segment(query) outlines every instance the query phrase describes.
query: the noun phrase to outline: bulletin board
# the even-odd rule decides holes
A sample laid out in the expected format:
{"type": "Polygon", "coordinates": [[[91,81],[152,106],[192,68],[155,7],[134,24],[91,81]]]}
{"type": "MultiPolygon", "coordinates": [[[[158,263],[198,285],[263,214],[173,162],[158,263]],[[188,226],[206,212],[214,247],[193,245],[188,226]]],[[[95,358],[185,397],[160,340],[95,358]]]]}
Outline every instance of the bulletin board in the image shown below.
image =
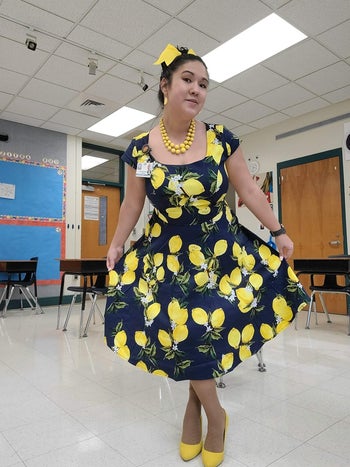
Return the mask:
{"type": "Polygon", "coordinates": [[[5,215],[11,218],[31,218],[40,219],[61,220],[64,216],[64,170],[53,167],[49,167],[18,162],[10,161],[0,161],[0,182],[3,187],[9,187],[13,190],[6,190],[13,193],[13,196],[2,196],[0,191],[0,217],[5,215]]]}
{"type": "Polygon", "coordinates": [[[39,256],[37,274],[37,280],[56,280],[60,279],[59,262],[57,259],[61,257],[61,231],[58,227],[44,226],[1,225],[0,258],[13,260],[20,259],[28,260],[32,257],[39,256]]]}

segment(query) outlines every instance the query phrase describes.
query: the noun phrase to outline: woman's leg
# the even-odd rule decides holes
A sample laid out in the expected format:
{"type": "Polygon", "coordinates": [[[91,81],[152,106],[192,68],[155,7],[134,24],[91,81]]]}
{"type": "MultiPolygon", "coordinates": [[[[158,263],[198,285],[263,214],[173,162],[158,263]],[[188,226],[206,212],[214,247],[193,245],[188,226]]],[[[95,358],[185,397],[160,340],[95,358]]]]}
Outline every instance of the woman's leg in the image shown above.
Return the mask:
{"type": "Polygon", "coordinates": [[[193,445],[200,443],[202,437],[201,418],[201,403],[194,389],[190,380],[189,387],[189,396],[187,405],[183,421],[183,428],[181,441],[186,444],[193,445]]]}
{"type": "Polygon", "coordinates": [[[191,385],[198,399],[202,405],[206,414],[208,422],[208,428],[204,446],[205,450],[215,453],[221,453],[224,449],[224,435],[226,418],[226,414],[219,401],[217,391],[215,379],[211,379],[209,380],[192,380],[191,385]]]}

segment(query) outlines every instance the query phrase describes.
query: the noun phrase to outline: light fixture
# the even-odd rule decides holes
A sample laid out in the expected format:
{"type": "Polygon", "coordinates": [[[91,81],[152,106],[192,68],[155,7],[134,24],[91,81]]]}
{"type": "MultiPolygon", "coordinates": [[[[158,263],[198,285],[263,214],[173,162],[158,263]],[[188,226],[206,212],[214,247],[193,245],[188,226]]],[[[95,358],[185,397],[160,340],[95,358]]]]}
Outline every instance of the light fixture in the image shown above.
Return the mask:
{"type": "Polygon", "coordinates": [[[145,83],[143,73],[142,71],[140,74],[140,79],[138,83],[138,84],[144,92],[148,90],[149,86],[145,83]]]}
{"type": "Polygon", "coordinates": [[[29,34],[27,34],[27,38],[26,39],[25,44],[29,50],[35,51],[37,47],[37,41],[36,37],[29,34]]]}
{"type": "Polygon", "coordinates": [[[89,71],[89,75],[96,75],[96,70],[98,67],[98,60],[95,58],[89,57],[88,67],[89,71]]]}
{"type": "Polygon", "coordinates": [[[274,13],[255,24],[202,57],[208,68],[210,78],[220,83],[259,63],[306,38],[307,36],[274,13]]]}
{"type": "Polygon", "coordinates": [[[151,114],[128,107],[124,106],[118,110],[103,119],[87,129],[90,131],[93,131],[98,133],[105,134],[110,136],[117,137],[125,133],[154,118],[155,118],[155,115],[151,114]]]}
{"type": "Polygon", "coordinates": [[[82,155],[81,166],[82,170],[88,170],[92,168],[102,164],[108,161],[108,159],[97,157],[92,156],[88,155],[84,155],[83,157],[82,155]]]}

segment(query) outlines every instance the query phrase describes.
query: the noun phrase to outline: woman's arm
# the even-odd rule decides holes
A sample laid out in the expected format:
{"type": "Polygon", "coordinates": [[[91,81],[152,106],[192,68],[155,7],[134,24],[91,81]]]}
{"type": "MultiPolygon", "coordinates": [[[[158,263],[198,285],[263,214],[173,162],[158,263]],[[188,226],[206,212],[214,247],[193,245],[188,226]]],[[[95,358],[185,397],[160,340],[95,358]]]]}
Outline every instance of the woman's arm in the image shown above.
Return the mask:
{"type": "Polygon", "coordinates": [[[125,196],[120,209],[118,223],[111,243],[107,254],[107,258],[106,262],[108,270],[113,269],[115,265],[119,260],[123,254],[124,250],[124,245],[132,230],[135,226],[139,218],[143,208],[146,194],[145,187],[145,180],[141,177],[136,177],[136,170],[127,165],[127,179],[125,196]]]}
{"type": "MultiPolygon", "coordinates": [[[[275,231],[279,230],[281,226],[264,194],[253,179],[249,171],[240,147],[226,160],[226,166],[230,180],[238,195],[247,207],[268,230],[275,231]]],[[[281,255],[287,259],[293,254],[293,243],[286,233],[274,238],[274,239],[281,255]]]]}

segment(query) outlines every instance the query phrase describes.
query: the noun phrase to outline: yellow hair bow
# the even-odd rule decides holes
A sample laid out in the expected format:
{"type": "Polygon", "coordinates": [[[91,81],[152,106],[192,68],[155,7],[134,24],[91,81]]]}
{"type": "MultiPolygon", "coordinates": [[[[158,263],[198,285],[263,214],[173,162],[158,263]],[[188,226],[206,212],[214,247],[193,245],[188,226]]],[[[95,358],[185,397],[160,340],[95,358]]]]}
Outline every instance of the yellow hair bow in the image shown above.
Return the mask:
{"type": "MultiPolygon", "coordinates": [[[[155,63],[154,61],[154,65],[158,65],[163,63],[164,61],[167,66],[168,66],[173,62],[176,57],[182,54],[174,45],[170,44],[168,44],[164,50],[161,53],[159,57],[155,63]]],[[[187,53],[188,54],[196,55],[196,53],[191,49],[189,49],[187,53]]]]}

